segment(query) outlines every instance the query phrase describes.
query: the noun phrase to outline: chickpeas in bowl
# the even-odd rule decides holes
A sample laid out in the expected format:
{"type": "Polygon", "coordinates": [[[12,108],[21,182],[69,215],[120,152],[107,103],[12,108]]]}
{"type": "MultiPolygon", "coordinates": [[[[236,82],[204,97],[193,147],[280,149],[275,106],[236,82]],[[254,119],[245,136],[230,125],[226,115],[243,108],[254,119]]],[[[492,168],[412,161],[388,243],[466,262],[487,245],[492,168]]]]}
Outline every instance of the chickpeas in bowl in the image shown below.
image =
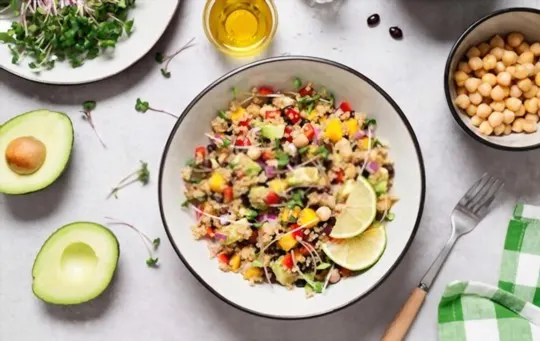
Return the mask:
{"type": "Polygon", "coordinates": [[[540,20],[540,11],[526,8],[513,8],[496,12],[481,19],[471,26],[458,40],[454,46],[447,61],[445,77],[445,90],[450,109],[458,124],[471,136],[483,143],[496,148],[511,150],[523,150],[537,148],[540,144],[540,134],[538,128],[540,109],[540,33],[536,33],[540,20]]]}

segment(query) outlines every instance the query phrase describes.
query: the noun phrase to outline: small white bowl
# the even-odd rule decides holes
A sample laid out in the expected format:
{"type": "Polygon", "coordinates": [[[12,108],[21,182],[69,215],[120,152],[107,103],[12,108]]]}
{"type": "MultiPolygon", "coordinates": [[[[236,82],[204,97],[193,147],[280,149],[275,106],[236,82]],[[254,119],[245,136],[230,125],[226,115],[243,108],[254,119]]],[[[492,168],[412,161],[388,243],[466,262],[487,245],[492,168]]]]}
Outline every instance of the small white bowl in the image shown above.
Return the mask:
{"type": "Polygon", "coordinates": [[[420,221],[425,195],[425,172],[420,149],[414,133],[404,114],[390,97],[367,77],[352,69],[332,61],[317,58],[288,56],[262,60],[239,68],[222,77],[203,90],[187,107],[174,127],[166,145],[161,163],[159,178],[159,201],[162,219],[168,236],[177,254],[194,276],[215,295],[232,305],[245,311],[261,316],[282,319],[297,319],[314,317],[336,311],[367,295],[387,277],[400,261],[412,241],[420,221]],[[323,294],[307,299],[303,289],[290,290],[276,285],[261,284],[252,287],[238,274],[221,272],[218,268],[217,260],[210,260],[206,241],[194,241],[190,229],[194,222],[194,216],[181,207],[184,197],[180,170],[191,157],[196,146],[208,144],[208,139],[203,135],[210,130],[210,122],[219,110],[227,107],[231,99],[231,87],[248,90],[255,86],[266,85],[285,90],[293,88],[294,76],[318,85],[323,85],[336,94],[338,101],[346,99],[356,108],[377,119],[377,134],[391,144],[391,157],[395,162],[395,186],[393,191],[400,199],[393,210],[397,218],[387,226],[388,241],[386,250],[380,260],[371,268],[359,275],[339,282],[323,294]]]}
{"type": "Polygon", "coordinates": [[[490,40],[495,34],[504,35],[513,32],[520,32],[524,34],[527,41],[540,41],[540,10],[531,8],[509,8],[496,11],[476,21],[461,35],[452,48],[446,63],[444,83],[446,96],[450,110],[456,121],[466,133],[478,141],[493,148],[504,150],[521,151],[540,148],[540,130],[532,134],[512,134],[505,136],[486,136],[479,133],[478,128],[472,126],[470,118],[463,110],[457,107],[454,101],[457,95],[453,76],[458,64],[465,55],[469,48],[490,40]]]}

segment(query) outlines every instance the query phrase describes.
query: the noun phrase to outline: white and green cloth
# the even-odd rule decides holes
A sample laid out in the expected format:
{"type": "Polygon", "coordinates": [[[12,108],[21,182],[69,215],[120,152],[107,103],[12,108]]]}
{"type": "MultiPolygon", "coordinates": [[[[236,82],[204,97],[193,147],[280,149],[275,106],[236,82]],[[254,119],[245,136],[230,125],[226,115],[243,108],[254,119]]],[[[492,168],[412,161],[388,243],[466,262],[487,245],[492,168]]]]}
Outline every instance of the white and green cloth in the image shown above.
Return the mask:
{"type": "Polygon", "coordinates": [[[439,304],[438,320],[440,341],[540,341],[540,207],[522,204],[518,204],[515,208],[513,218],[509,223],[504,248],[500,277],[497,287],[477,282],[456,281],[448,285],[439,304]]]}

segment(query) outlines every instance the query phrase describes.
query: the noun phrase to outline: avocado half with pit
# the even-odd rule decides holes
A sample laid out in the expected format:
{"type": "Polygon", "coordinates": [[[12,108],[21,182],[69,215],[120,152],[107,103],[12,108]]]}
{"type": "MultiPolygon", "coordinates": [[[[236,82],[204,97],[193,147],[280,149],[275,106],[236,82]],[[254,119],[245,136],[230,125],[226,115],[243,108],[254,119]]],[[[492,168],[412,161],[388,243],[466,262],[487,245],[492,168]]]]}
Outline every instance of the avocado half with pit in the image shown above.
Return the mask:
{"type": "Polygon", "coordinates": [[[46,188],[57,180],[68,165],[72,149],[74,138],[73,126],[69,117],[65,114],[46,110],[37,110],[16,116],[0,126],[0,193],[16,195],[34,192],[46,188]]]}
{"type": "Polygon", "coordinates": [[[64,305],[72,305],[87,302],[102,294],[112,281],[117,265],[120,253],[118,240],[110,230],[100,224],[89,222],[76,222],[64,226],[57,230],[46,240],[36,257],[32,270],[33,283],[32,290],[37,297],[48,303],[64,305]]]}

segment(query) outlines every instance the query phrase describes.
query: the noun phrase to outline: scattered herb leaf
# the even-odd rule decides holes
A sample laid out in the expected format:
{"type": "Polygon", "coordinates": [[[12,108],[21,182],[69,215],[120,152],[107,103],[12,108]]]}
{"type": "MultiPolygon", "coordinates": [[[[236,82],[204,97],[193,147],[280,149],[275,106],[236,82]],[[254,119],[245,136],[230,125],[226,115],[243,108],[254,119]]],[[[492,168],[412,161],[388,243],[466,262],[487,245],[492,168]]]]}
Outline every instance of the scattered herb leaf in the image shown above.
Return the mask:
{"type": "Polygon", "coordinates": [[[300,89],[302,85],[302,83],[300,79],[299,78],[295,78],[294,82],[294,86],[296,89],[300,89]]]}
{"type": "Polygon", "coordinates": [[[159,238],[155,238],[152,242],[154,249],[154,250],[158,250],[157,249],[160,245],[160,238],[158,237],[159,238]]]}
{"type": "Polygon", "coordinates": [[[289,164],[289,155],[281,151],[279,151],[276,153],[276,157],[278,162],[278,166],[280,167],[284,167],[289,164]]]}
{"type": "Polygon", "coordinates": [[[364,121],[364,125],[368,127],[371,126],[375,126],[377,123],[375,119],[367,119],[364,121]]]}
{"type": "Polygon", "coordinates": [[[173,117],[178,118],[179,117],[174,114],[164,110],[158,109],[151,107],[148,101],[141,100],[140,98],[137,98],[135,106],[136,111],[138,112],[145,113],[148,111],[150,111],[162,113],[169,115],[173,117]]]}
{"type": "Polygon", "coordinates": [[[189,48],[194,46],[196,44],[192,44],[195,39],[195,37],[188,41],[188,42],[175,52],[173,54],[169,55],[164,55],[163,53],[159,52],[156,53],[155,58],[156,62],[160,64],[164,62],[166,62],[165,63],[164,67],[160,69],[161,74],[166,78],[170,78],[171,77],[171,73],[169,70],[169,65],[172,60],[179,54],[183,51],[189,48]]]}
{"type": "Polygon", "coordinates": [[[140,182],[144,185],[148,184],[149,180],[150,174],[148,167],[148,163],[144,162],[145,161],[140,161],[140,168],[137,170],[131,173],[125,177],[111,190],[107,196],[109,198],[113,196],[118,199],[118,192],[122,189],[136,182],[140,182]]]}
{"type": "Polygon", "coordinates": [[[93,121],[92,115],[92,111],[96,108],[97,104],[96,101],[93,101],[89,100],[82,103],[83,110],[81,111],[83,114],[83,119],[84,119],[89,123],[95,134],[102,146],[106,149],[107,147],[97,130],[93,121]]]}

